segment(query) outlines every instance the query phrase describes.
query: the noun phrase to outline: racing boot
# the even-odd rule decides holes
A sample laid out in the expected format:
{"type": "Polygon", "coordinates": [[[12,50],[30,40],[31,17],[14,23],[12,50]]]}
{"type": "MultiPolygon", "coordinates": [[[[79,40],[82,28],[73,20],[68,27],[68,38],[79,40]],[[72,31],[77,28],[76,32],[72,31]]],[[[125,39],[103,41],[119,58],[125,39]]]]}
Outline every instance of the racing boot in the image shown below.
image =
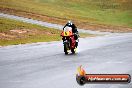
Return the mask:
{"type": "Polygon", "coordinates": [[[75,47],[77,48],[79,40],[78,38],[76,41],[76,43],[75,47]]]}

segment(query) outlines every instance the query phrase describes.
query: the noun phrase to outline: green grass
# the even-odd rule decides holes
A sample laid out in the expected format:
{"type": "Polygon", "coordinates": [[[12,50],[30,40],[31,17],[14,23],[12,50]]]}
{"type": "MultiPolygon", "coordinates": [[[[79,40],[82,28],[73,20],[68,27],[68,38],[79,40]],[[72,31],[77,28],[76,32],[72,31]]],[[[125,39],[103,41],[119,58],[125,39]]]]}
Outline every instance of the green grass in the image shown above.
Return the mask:
{"type": "Polygon", "coordinates": [[[27,29],[31,30],[36,29],[40,31],[41,32],[46,32],[53,33],[53,35],[50,35],[45,33],[35,34],[30,34],[28,33],[23,35],[24,37],[17,38],[11,39],[0,39],[0,45],[2,46],[7,45],[11,45],[22,44],[36,42],[43,42],[56,41],[61,40],[60,33],[62,31],[58,30],[57,30],[49,28],[36,25],[34,25],[30,24],[17,21],[4,18],[0,18],[0,33],[2,33],[9,34],[13,36],[17,36],[15,35],[22,36],[17,34],[16,35],[14,34],[10,34],[9,31],[9,30],[16,29],[16,30],[19,29],[19,30],[23,29],[27,29]]]}
{"type": "Polygon", "coordinates": [[[39,14],[48,15],[46,16],[56,17],[64,19],[70,19],[75,21],[91,23],[100,24],[112,25],[117,26],[121,26],[132,27],[132,0],[9,0],[1,0],[0,5],[1,8],[12,8],[18,10],[19,10],[36,13],[39,14]]]}
{"type": "Polygon", "coordinates": [[[6,32],[12,29],[16,29],[29,28],[36,28],[36,27],[40,29],[41,29],[41,28],[35,25],[32,25],[25,23],[14,20],[12,20],[4,18],[0,18],[0,32],[6,32]]]}
{"type": "Polygon", "coordinates": [[[61,30],[57,30],[45,27],[33,24],[27,23],[22,22],[10,19],[5,18],[1,18],[0,16],[0,32],[4,32],[8,31],[12,29],[21,29],[25,28],[30,29],[35,29],[47,31],[57,33],[61,32],[59,31],[61,30]]]}
{"type": "MultiPolygon", "coordinates": [[[[59,30],[49,28],[36,25],[31,24],[18,21],[5,18],[1,18],[0,16],[0,46],[13,45],[22,44],[31,43],[40,42],[44,42],[57,41],[61,40],[60,33],[62,32],[59,30]],[[22,30],[25,29],[32,30],[32,32],[35,32],[35,33],[31,33],[31,32],[24,34],[15,33],[11,33],[10,30],[22,30]],[[2,35],[3,33],[7,35],[13,36],[16,38],[11,38],[1,37],[1,33],[2,35]],[[37,30],[34,31],[34,30],[35,29],[37,30]],[[35,31],[38,30],[37,31],[36,33],[35,31]],[[46,33],[51,33],[49,34],[46,33]]],[[[91,37],[95,36],[95,35],[83,33],[80,33],[80,35],[82,38],[87,37],[91,37]]]]}
{"type": "Polygon", "coordinates": [[[48,42],[61,40],[62,39],[58,36],[52,36],[44,35],[40,35],[38,36],[34,36],[26,38],[21,39],[7,40],[0,40],[0,46],[14,45],[23,44],[30,43],[43,42],[48,42]]]}

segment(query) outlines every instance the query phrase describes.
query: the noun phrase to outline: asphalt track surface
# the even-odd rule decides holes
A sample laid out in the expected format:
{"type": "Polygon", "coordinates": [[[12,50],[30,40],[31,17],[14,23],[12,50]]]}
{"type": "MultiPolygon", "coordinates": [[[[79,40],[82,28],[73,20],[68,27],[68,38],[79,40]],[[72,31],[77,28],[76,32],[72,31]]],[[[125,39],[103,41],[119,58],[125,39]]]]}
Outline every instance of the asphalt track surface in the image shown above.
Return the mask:
{"type": "MultiPolygon", "coordinates": [[[[77,69],[81,64],[88,74],[101,74],[99,73],[106,74],[110,73],[113,74],[128,74],[132,75],[132,33],[117,34],[96,32],[80,30],[80,32],[86,32],[96,34],[106,34],[108,35],[90,38],[86,38],[80,39],[79,45],[78,49],[77,54],[72,55],[74,54],[65,55],[63,51],[63,46],[62,41],[39,43],[21,45],[17,45],[2,47],[0,47],[0,88],[132,88],[132,83],[128,84],[87,84],[83,86],[78,85],[76,81],[76,77],[77,69]]],[[[3,17],[18,20],[29,23],[36,24],[43,26],[45,26],[58,29],[62,29],[62,25],[53,24],[21,17],[11,15],[0,13],[0,17],[3,17]]]]}
{"type": "Polygon", "coordinates": [[[78,53],[73,55],[72,54],[66,55],[64,54],[62,41],[58,41],[46,43],[36,43],[32,44],[20,45],[1,47],[0,50],[0,88],[132,88],[132,84],[87,84],[83,86],[78,85],[75,79],[77,71],[77,67],[81,65],[82,65],[88,74],[93,74],[91,73],[98,74],[100,73],[105,74],[109,73],[118,74],[124,74],[126,73],[132,75],[132,34],[114,34],[116,35],[111,35],[101,36],[90,38],[86,38],[80,39],[78,50],[78,53]]]}

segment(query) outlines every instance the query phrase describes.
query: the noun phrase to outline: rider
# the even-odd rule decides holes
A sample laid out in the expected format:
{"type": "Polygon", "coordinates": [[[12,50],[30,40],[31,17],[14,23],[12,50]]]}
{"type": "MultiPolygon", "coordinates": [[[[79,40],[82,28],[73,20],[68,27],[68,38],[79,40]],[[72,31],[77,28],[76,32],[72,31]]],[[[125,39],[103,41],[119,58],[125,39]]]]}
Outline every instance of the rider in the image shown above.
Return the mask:
{"type": "Polygon", "coordinates": [[[78,45],[78,39],[79,35],[77,29],[78,28],[74,25],[76,24],[74,24],[70,21],[69,20],[63,28],[63,31],[66,26],[73,28],[72,29],[72,31],[74,35],[74,37],[76,41],[76,48],[78,45]]]}

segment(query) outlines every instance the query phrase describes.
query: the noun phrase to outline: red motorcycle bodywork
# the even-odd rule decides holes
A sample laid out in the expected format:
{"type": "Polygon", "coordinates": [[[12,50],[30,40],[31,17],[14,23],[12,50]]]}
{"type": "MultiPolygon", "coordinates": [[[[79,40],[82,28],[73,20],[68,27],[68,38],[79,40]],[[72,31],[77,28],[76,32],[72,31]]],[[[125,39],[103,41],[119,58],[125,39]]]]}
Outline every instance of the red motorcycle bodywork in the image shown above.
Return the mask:
{"type": "Polygon", "coordinates": [[[70,37],[71,41],[71,46],[69,47],[74,48],[75,48],[76,41],[75,40],[74,35],[70,37]]]}
{"type": "Polygon", "coordinates": [[[71,34],[68,36],[64,36],[64,31],[63,33],[62,31],[61,36],[64,37],[70,38],[67,40],[71,40],[70,48],[73,48],[71,49],[75,48],[76,41],[74,37],[73,33],[69,33],[71,34]]]}

